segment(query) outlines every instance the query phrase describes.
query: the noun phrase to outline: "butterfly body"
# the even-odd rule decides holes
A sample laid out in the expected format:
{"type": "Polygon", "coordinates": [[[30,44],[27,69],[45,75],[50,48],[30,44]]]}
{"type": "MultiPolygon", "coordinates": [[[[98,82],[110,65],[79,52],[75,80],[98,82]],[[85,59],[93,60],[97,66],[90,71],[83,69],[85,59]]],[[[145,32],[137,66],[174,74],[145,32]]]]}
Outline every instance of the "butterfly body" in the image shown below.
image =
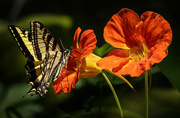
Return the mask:
{"type": "Polygon", "coordinates": [[[9,26],[9,29],[15,40],[19,48],[26,58],[28,59],[26,64],[25,67],[28,78],[29,76],[28,84],[31,85],[31,88],[27,94],[32,93],[38,94],[41,96],[45,96],[52,80],[54,81],[57,79],[68,60],[70,52],[68,49],[63,49],[61,45],[60,47],[52,35],[46,27],[41,23],[37,21],[32,21],[30,24],[31,30],[30,28],[30,32],[20,27],[12,25],[9,26]]]}

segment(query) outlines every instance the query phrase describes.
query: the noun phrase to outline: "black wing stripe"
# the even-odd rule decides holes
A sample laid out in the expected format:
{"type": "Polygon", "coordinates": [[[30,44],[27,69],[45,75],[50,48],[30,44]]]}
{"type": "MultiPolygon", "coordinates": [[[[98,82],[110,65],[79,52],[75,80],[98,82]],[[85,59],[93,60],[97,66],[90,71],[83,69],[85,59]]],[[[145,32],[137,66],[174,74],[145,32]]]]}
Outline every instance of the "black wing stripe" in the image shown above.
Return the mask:
{"type": "Polygon", "coordinates": [[[19,27],[11,26],[8,27],[14,38],[19,48],[24,55],[28,60],[34,61],[34,58],[29,51],[26,44],[25,43],[25,42],[30,43],[28,45],[32,46],[32,43],[28,41],[30,40],[28,39],[29,35],[28,31],[26,31],[26,30],[19,27]],[[25,40],[29,40],[27,41],[23,40],[22,38],[27,39],[25,40]]]}
{"type": "MultiPolygon", "coordinates": [[[[46,50],[48,53],[49,49],[49,48],[48,44],[50,44],[46,42],[46,38],[47,37],[48,38],[46,35],[48,34],[47,31],[46,27],[45,29],[44,27],[43,37],[44,38],[42,38],[46,46],[46,50]]],[[[41,26],[42,28],[42,24],[40,24],[41,26]]],[[[41,30],[43,29],[41,28],[40,28],[41,30]]],[[[51,40],[49,39],[47,39],[47,40],[51,40]]],[[[50,35],[48,35],[48,36],[49,36],[50,35]]]]}
{"type": "MultiPolygon", "coordinates": [[[[48,35],[47,38],[47,50],[49,50],[50,45],[48,44],[52,43],[50,41],[52,40],[53,36],[52,35],[48,35]]],[[[54,41],[53,42],[54,44],[54,41]]]]}
{"type": "Polygon", "coordinates": [[[40,43],[43,43],[41,45],[45,44],[44,43],[42,40],[38,40],[39,36],[38,38],[37,31],[37,26],[32,24],[31,28],[33,28],[32,33],[32,38],[33,36],[32,40],[33,39],[32,43],[33,42],[34,49],[36,56],[38,59],[38,60],[42,60],[42,55],[40,51],[39,44],[40,46],[39,42],[38,41],[40,41],[40,43]]]}
{"type": "Polygon", "coordinates": [[[55,50],[57,46],[58,45],[56,41],[54,41],[52,48],[52,50],[55,50]]]}
{"type": "Polygon", "coordinates": [[[37,60],[42,60],[44,59],[47,52],[48,53],[50,51],[61,51],[60,47],[59,46],[51,33],[43,24],[37,21],[32,21],[31,24],[31,28],[32,38],[33,46],[36,56],[39,59],[37,60]],[[46,53],[44,53],[45,52],[46,50],[46,53]]]}

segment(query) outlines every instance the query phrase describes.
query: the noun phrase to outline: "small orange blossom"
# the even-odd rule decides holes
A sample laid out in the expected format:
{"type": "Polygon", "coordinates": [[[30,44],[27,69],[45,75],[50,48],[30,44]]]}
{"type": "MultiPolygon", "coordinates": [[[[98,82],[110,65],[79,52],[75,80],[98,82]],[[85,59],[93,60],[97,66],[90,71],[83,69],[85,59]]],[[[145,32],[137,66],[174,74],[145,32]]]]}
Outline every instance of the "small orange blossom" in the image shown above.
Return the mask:
{"type": "Polygon", "coordinates": [[[72,53],[71,52],[72,58],[71,56],[66,66],[62,71],[60,75],[56,81],[54,82],[53,83],[53,88],[56,94],[60,94],[62,92],[70,92],[75,86],[79,78],[88,78],[93,77],[97,75],[101,72],[101,70],[96,64],[101,58],[93,54],[92,55],[93,50],[96,46],[97,40],[96,41],[96,36],[93,31],[94,30],[87,30],[83,32],[79,40],[81,29],[78,27],[75,33],[73,42],[72,53]]]}

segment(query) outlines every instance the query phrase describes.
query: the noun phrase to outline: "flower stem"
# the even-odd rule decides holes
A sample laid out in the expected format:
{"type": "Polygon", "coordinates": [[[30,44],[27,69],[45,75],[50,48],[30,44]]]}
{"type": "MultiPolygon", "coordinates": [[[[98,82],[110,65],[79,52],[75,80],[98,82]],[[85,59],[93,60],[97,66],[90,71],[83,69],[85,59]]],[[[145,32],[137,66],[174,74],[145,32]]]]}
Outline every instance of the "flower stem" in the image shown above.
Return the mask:
{"type": "Polygon", "coordinates": [[[148,89],[149,91],[148,86],[148,71],[145,71],[145,111],[146,109],[145,114],[145,118],[148,118],[148,106],[149,108],[148,103],[148,89]]]}
{"type": "Polygon", "coordinates": [[[121,118],[123,118],[124,117],[120,103],[116,93],[111,83],[106,75],[102,70],[101,73],[107,82],[113,94],[117,105],[119,109],[121,118]]]}
{"type": "Polygon", "coordinates": [[[152,83],[152,67],[149,71],[148,69],[149,75],[149,90],[150,90],[152,83]]]}

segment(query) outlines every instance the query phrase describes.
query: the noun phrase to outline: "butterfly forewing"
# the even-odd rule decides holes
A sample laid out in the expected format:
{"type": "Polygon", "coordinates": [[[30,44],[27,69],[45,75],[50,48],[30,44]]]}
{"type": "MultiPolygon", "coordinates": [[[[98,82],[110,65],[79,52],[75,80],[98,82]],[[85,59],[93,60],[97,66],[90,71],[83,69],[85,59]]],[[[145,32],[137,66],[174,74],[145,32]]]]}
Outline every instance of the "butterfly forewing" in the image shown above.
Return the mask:
{"type": "Polygon", "coordinates": [[[45,26],[41,23],[37,21],[32,21],[31,24],[31,35],[32,33],[31,37],[33,45],[34,51],[38,60],[43,60],[45,57],[47,52],[52,51],[61,51],[61,50],[58,44],[52,35],[45,26]]]}
{"type": "Polygon", "coordinates": [[[14,39],[16,42],[19,48],[26,58],[31,61],[37,61],[37,57],[36,59],[35,55],[32,45],[31,39],[29,38],[30,36],[29,32],[26,30],[20,27],[15,26],[11,25],[8,27],[11,33],[14,38],[14,39]]]}

